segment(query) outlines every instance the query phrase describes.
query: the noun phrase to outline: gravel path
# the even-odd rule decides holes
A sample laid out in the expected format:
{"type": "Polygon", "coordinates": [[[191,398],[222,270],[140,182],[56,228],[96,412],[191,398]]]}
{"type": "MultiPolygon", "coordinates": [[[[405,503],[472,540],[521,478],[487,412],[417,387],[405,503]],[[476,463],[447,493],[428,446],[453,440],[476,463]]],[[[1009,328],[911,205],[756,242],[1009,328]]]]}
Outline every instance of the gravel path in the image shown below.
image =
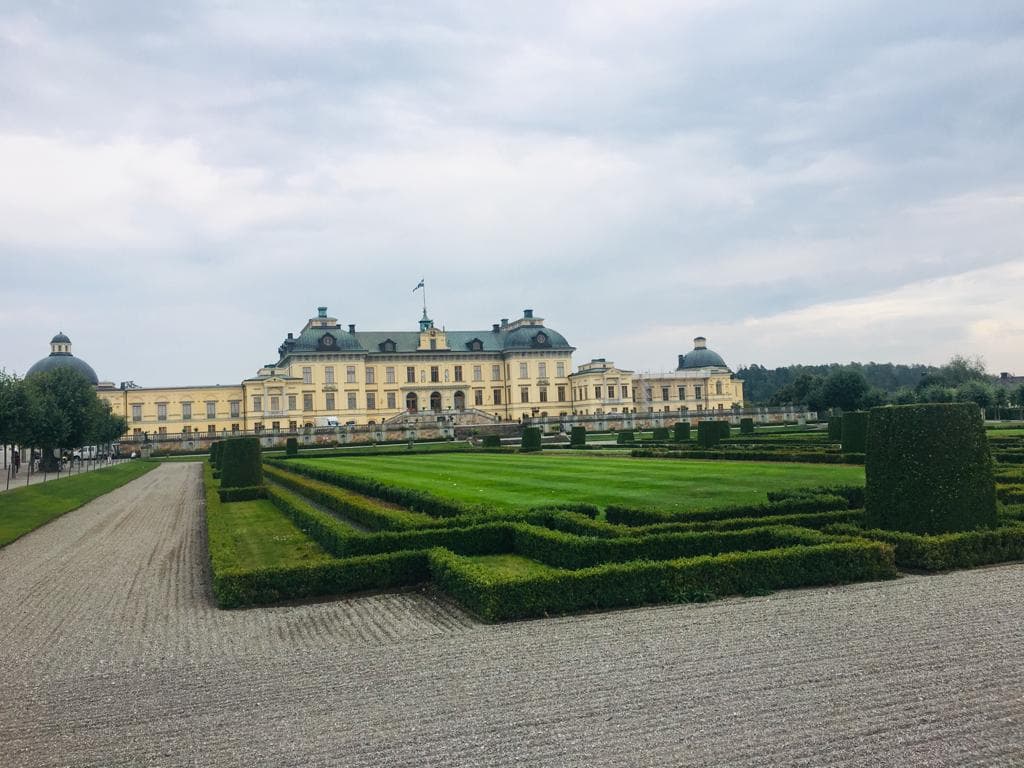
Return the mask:
{"type": "Polygon", "coordinates": [[[478,625],[445,602],[409,592],[298,606],[230,612],[216,611],[209,591],[197,465],[169,464],[0,550],[0,766],[474,766],[706,765],[898,766],[1024,765],[1024,565],[688,606],[672,606],[495,626],[478,625]]]}

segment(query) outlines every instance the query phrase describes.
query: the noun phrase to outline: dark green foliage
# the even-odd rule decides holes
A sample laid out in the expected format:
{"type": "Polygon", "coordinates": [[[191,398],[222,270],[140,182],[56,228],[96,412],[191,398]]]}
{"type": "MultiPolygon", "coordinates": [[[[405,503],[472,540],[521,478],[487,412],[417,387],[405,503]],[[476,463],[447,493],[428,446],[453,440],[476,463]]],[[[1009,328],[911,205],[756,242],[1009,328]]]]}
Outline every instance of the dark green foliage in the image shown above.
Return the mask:
{"type": "Polygon", "coordinates": [[[749,417],[743,417],[740,421],[740,435],[751,435],[755,433],[755,427],[753,418],[749,417]]]}
{"type": "Polygon", "coordinates": [[[690,440],[690,430],[691,428],[689,422],[676,422],[673,427],[673,442],[686,442],[690,440]]]}
{"type": "Polygon", "coordinates": [[[730,449],[702,450],[698,449],[676,450],[646,449],[633,449],[630,456],[642,458],[689,459],[714,459],[748,461],[764,461],[839,464],[864,464],[864,454],[831,453],[822,451],[762,451],[746,449],[734,450],[730,445],[730,449]]]}
{"type": "Polygon", "coordinates": [[[299,449],[298,442],[297,438],[289,437],[286,441],[286,456],[294,457],[298,455],[299,449]]]}
{"type": "Polygon", "coordinates": [[[669,561],[614,563],[573,571],[556,570],[530,579],[494,578],[487,570],[448,551],[436,549],[429,552],[432,580],[471,612],[490,622],[593,609],[600,609],[665,602],[689,602],[736,594],[759,594],[788,587],[842,583],[895,576],[892,548],[877,542],[852,540],[815,545],[746,552],[730,552],[669,561]]]}
{"type": "Polygon", "coordinates": [[[620,430],[616,436],[616,444],[631,444],[635,443],[635,435],[633,430],[620,430]]]}
{"type": "Polygon", "coordinates": [[[860,453],[865,453],[868,417],[868,411],[853,411],[844,413],[841,420],[841,440],[843,452],[860,453]]]}
{"type": "Polygon", "coordinates": [[[246,486],[223,488],[218,489],[218,494],[220,501],[224,503],[266,498],[266,490],[264,486],[260,485],[256,486],[246,486]]]}
{"type": "Polygon", "coordinates": [[[209,461],[212,467],[216,468],[216,457],[218,445],[220,444],[220,441],[215,441],[210,444],[209,453],[209,461]]]}
{"type": "Polygon", "coordinates": [[[523,431],[520,451],[525,452],[541,451],[541,430],[537,427],[525,427],[523,431]]]}
{"type": "Polygon", "coordinates": [[[220,470],[214,469],[216,470],[212,470],[212,475],[213,479],[218,480],[220,479],[221,475],[221,474],[220,470]]]}
{"type": "Polygon", "coordinates": [[[721,440],[729,439],[731,436],[731,427],[729,421],[720,420],[715,423],[718,425],[720,441],[721,440]]]}
{"type": "Polygon", "coordinates": [[[840,496],[846,498],[850,509],[863,509],[865,490],[863,486],[845,485],[836,485],[834,486],[814,486],[778,491],[769,491],[766,496],[770,502],[780,501],[786,499],[797,497],[822,496],[840,496]]]}
{"type": "Polygon", "coordinates": [[[920,570],[937,571],[959,568],[968,568],[1002,562],[1024,560],[1024,526],[1017,524],[997,528],[932,535],[922,535],[905,532],[874,529],[864,530],[851,526],[831,526],[826,530],[839,534],[859,536],[892,544],[896,551],[896,564],[900,567],[920,570]]]}
{"type": "Polygon", "coordinates": [[[833,416],[828,419],[828,437],[833,440],[837,441],[841,441],[842,435],[842,416],[833,416]]]}
{"type": "Polygon", "coordinates": [[[870,411],[866,443],[871,447],[866,460],[866,518],[868,527],[924,534],[936,534],[994,526],[996,522],[996,502],[992,463],[982,420],[977,407],[971,404],[927,404],[875,408],[870,411]]]}
{"type": "Polygon", "coordinates": [[[218,465],[221,473],[221,487],[226,488],[262,485],[261,445],[258,438],[236,438],[223,441],[218,465]]]}
{"type": "Polygon", "coordinates": [[[997,498],[1005,504],[1020,504],[1024,503],[1024,484],[1001,484],[996,487],[997,498]]]}
{"type": "Polygon", "coordinates": [[[670,432],[668,428],[664,427],[654,427],[652,433],[652,439],[656,442],[667,442],[670,437],[670,432]]]}
{"type": "Polygon", "coordinates": [[[847,499],[837,495],[817,495],[815,496],[794,496],[763,504],[739,505],[701,510],[690,510],[679,512],[670,512],[665,510],[632,508],[609,505],[605,511],[607,522],[632,526],[642,526],[656,523],[677,522],[692,522],[738,518],[751,518],[802,513],[831,511],[848,509],[847,499]]]}
{"type": "Polygon", "coordinates": [[[697,443],[702,448],[711,448],[717,445],[721,439],[722,433],[718,421],[699,421],[698,426],[697,443]]]}
{"type": "Polygon", "coordinates": [[[582,446],[586,444],[586,428],[581,426],[572,426],[570,433],[570,445],[574,447],[582,446]]]}
{"type": "Polygon", "coordinates": [[[490,434],[482,436],[482,448],[500,448],[502,445],[500,435],[493,434],[490,434]]]}

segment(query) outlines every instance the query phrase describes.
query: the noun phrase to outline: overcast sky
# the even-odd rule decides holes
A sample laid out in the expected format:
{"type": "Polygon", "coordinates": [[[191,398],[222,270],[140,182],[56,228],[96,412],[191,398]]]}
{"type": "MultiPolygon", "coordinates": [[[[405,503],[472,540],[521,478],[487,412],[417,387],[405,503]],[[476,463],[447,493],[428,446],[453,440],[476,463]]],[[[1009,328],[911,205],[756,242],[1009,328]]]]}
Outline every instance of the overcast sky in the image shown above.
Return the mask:
{"type": "Polygon", "coordinates": [[[416,282],[425,277],[431,317],[450,329],[478,329],[530,307],[577,347],[576,364],[600,355],[632,370],[669,370],[701,333],[732,367],[859,360],[942,363],[955,353],[982,355],[990,371],[1024,371],[1024,4],[1011,2],[865,2],[377,3],[203,2],[0,2],[0,366],[21,373],[47,352],[50,336],[63,329],[102,379],[157,385],[237,382],[276,357],[277,345],[325,303],[339,320],[366,330],[412,330],[421,314],[416,282]]]}

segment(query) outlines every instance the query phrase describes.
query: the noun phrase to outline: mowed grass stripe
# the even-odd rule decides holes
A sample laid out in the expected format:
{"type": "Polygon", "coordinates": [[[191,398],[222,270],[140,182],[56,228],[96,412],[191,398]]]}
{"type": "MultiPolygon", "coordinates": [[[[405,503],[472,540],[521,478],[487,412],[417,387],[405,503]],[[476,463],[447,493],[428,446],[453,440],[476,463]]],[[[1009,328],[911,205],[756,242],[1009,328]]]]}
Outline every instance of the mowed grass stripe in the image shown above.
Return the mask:
{"type": "Polygon", "coordinates": [[[422,490],[468,503],[489,505],[498,508],[518,508],[567,502],[588,502],[603,506],[610,504],[656,507],[669,510],[696,509],[722,505],[765,501],[765,492],[803,486],[831,484],[864,484],[863,468],[859,466],[701,460],[663,460],[564,454],[480,455],[449,454],[434,456],[386,456],[296,460],[303,465],[367,477],[401,487],[422,490]]]}

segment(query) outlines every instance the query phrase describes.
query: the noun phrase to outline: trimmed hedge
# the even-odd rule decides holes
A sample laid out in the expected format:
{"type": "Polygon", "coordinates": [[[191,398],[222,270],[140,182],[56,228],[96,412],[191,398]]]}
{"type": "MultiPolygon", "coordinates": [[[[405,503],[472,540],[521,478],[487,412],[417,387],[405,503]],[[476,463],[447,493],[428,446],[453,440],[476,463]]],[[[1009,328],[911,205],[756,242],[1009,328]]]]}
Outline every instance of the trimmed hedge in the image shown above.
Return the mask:
{"type": "Polygon", "coordinates": [[[828,437],[832,440],[837,441],[841,441],[842,435],[842,416],[833,416],[828,419],[828,437]]]}
{"type": "Polygon", "coordinates": [[[1024,484],[1014,484],[996,485],[996,495],[999,500],[1006,504],[1020,504],[1024,503],[1024,484]]]}
{"type": "Polygon", "coordinates": [[[864,464],[864,454],[833,453],[804,451],[795,452],[740,450],[731,450],[727,449],[711,450],[690,449],[679,451],[644,448],[631,451],[632,457],[647,458],[688,459],[719,459],[726,460],[842,464],[864,464]]]}
{"type": "Polygon", "coordinates": [[[735,552],[666,561],[614,563],[574,571],[556,570],[537,576],[496,578],[485,567],[438,548],[428,554],[433,581],[472,613],[487,621],[522,619],[592,609],[603,609],[666,602],[694,602],[735,594],[761,594],[778,589],[888,578],[896,576],[891,546],[878,542],[854,540],[758,551],[735,552]]]}
{"type": "Polygon", "coordinates": [[[604,512],[609,523],[633,526],[639,526],[671,522],[693,522],[739,518],[751,518],[793,514],[826,512],[848,509],[848,503],[846,498],[836,495],[820,495],[816,496],[795,496],[767,503],[721,507],[702,510],[669,511],[654,509],[632,508],[609,505],[604,512]]]}
{"type": "Polygon", "coordinates": [[[691,426],[689,422],[676,422],[673,427],[673,442],[686,442],[690,440],[691,426]]]}
{"type": "Polygon", "coordinates": [[[542,447],[541,432],[540,427],[526,427],[523,431],[520,450],[523,452],[529,452],[540,451],[542,447]]]}
{"type": "Polygon", "coordinates": [[[266,491],[265,487],[261,485],[255,486],[244,486],[224,488],[218,488],[218,496],[221,502],[226,503],[266,498],[266,491]]]}
{"type": "Polygon", "coordinates": [[[658,442],[667,442],[670,438],[670,430],[666,427],[655,427],[652,431],[652,440],[658,442]]]}
{"type": "Polygon", "coordinates": [[[236,438],[223,441],[218,465],[221,475],[221,486],[225,488],[253,486],[260,485],[262,481],[261,446],[258,438],[236,438]]]}
{"type": "Polygon", "coordinates": [[[501,448],[502,444],[500,435],[493,434],[483,435],[481,443],[483,448],[501,448]]]}
{"type": "Polygon", "coordinates": [[[698,421],[697,444],[703,448],[712,448],[720,442],[722,435],[721,429],[718,425],[722,422],[712,421],[698,421]]]}
{"type": "Polygon", "coordinates": [[[297,438],[289,437],[286,441],[286,456],[294,457],[298,455],[299,449],[297,438]]]}
{"type": "Polygon", "coordinates": [[[570,445],[573,447],[578,447],[586,445],[586,437],[587,431],[585,427],[579,426],[572,426],[570,433],[570,445]]]}
{"type": "Polygon", "coordinates": [[[868,417],[868,412],[864,411],[845,412],[841,420],[841,444],[843,452],[864,453],[866,444],[868,417]]]}
{"type": "Polygon", "coordinates": [[[633,430],[620,430],[616,436],[616,443],[621,445],[624,444],[633,444],[636,442],[635,438],[635,434],[633,430]]]}
{"type": "Polygon", "coordinates": [[[1004,562],[1024,560],[1024,525],[1016,524],[992,529],[927,535],[877,529],[864,530],[850,525],[838,525],[830,526],[824,530],[832,533],[863,537],[891,544],[895,547],[897,567],[933,571],[967,568],[1004,562]]]}
{"type": "Polygon", "coordinates": [[[978,407],[970,403],[947,403],[879,407],[870,411],[867,436],[866,487],[865,507],[868,527],[922,534],[935,534],[996,526],[996,500],[991,457],[982,419],[978,407]]]}
{"type": "Polygon", "coordinates": [[[754,419],[750,417],[743,417],[740,421],[740,435],[751,435],[755,433],[754,419]]]}
{"type": "Polygon", "coordinates": [[[211,443],[209,451],[209,461],[212,467],[217,468],[217,464],[219,456],[219,446],[221,445],[221,441],[215,441],[211,443]]]}
{"type": "Polygon", "coordinates": [[[847,485],[828,485],[826,486],[812,486],[776,491],[770,491],[766,494],[770,503],[796,497],[819,496],[841,496],[847,499],[849,509],[864,509],[865,486],[847,485]]]}

